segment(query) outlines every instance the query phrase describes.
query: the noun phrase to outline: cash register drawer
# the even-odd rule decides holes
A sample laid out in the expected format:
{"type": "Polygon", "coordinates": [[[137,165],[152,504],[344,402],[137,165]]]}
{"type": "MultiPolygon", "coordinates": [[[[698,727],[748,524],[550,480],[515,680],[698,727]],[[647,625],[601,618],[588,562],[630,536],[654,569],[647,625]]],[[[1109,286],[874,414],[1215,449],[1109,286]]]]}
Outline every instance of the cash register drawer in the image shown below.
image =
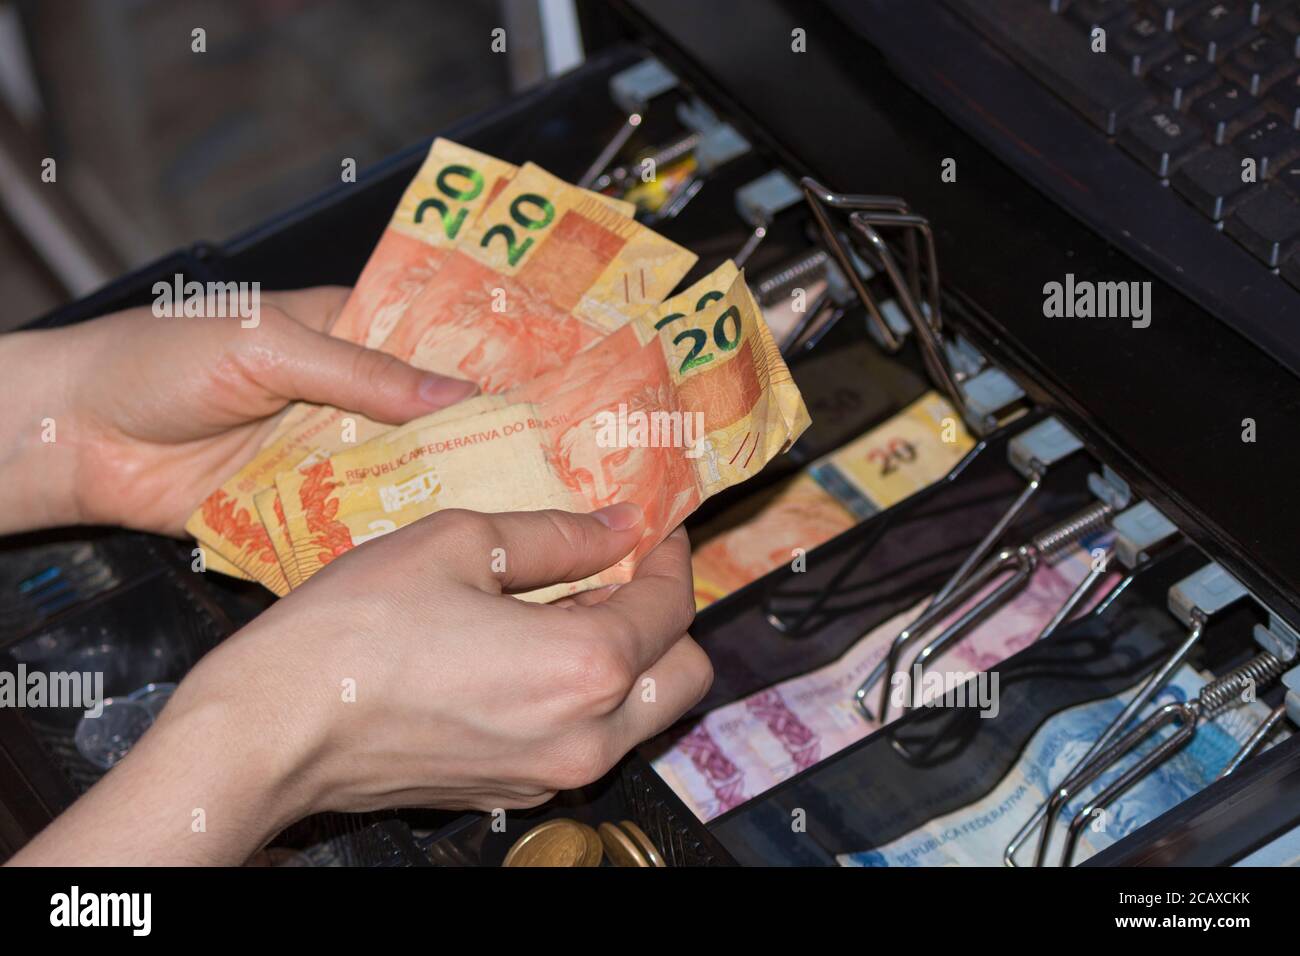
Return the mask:
{"type": "MultiPolygon", "coordinates": [[[[915,712],[705,825],[691,814],[640,753],[633,753],[609,778],[521,817],[525,824],[552,816],[638,820],[671,864],[832,863],[835,852],[865,849],[989,789],[1040,721],[1057,710],[1131,686],[1153,668],[1178,634],[1162,603],[1168,584],[1205,559],[1189,541],[1142,573],[1120,599],[998,666],[1014,685],[1001,716],[980,726],[936,729],[933,712],[915,712]],[[890,744],[898,733],[932,741],[933,758],[909,763],[890,744]],[[807,807],[812,839],[791,839],[790,813],[807,807]]],[[[1122,464],[1083,415],[1087,396],[1054,396],[1008,354],[958,288],[944,290],[948,323],[1016,377],[1027,394],[1027,413],[988,433],[955,473],[811,552],[807,575],[778,569],[700,613],[692,632],[714,659],[717,682],[697,714],[832,661],[865,631],[934,592],[1022,490],[1023,478],[1007,465],[1007,442],[1041,419],[1055,413],[1082,437],[1086,449],[1073,465],[1056,473],[1007,533],[1013,538],[1035,532],[1088,503],[1087,474],[1105,463],[1122,464]],[[774,618],[801,621],[796,633],[773,625],[774,618]]],[[[10,659],[74,652],[105,654],[119,694],[152,682],[176,681],[200,655],[259,611],[271,598],[253,586],[190,571],[188,546],[124,532],[74,530],[0,541],[0,580],[6,584],[0,651],[10,659]],[[68,587],[35,602],[18,588],[40,576],[61,575],[68,587]]],[[[201,243],[176,253],[34,323],[59,326],[148,301],[156,279],[257,280],[270,289],[353,282],[427,147],[426,140],[341,187],[226,243],[201,243]]],[[[1099,854],[1093,863],[1230,863],[1300,822],[1300,734],[1269,750],[1099,854]]],[[[926,390],[925,368],[913,349],[888,357],[867,336],[862,311],[850,309],[815,349],[790,363],[818,423],[793,453],[750,485],[735,489],[691,522],[698,525],[900,409],[926,390]],[[826,356],[860,354],[895,371],[864,381],[851,364],[829,377],[826,356]]],[[[514,162],[532,161],[575,181],[626,118],[609,96],[609,78],[649,55],[636,43],[610,48],[575,71],[490,113],[438,133],[514,162]]],[[[688,86],[749,139],[754,149],[718,170],[680,215],[655,227],[701,255],[690,281],[741,249],[752,230],[736,213],[734,190],[778,166],[797,176],[799,144],[773,142],[762,115],[732,113],[728,96],[639,19],[638,27],[688,86]]],[[[77,752],[67,720],[34,719],[0,710],[0,857],[11,854],[102,773],[77,752]]],[[[403,813],[319,821],[308,831],[348,840],[339,861],[363,864],[498,864],[511,842],[472,815],[403,813]]],[[[756,277],[808,247],[812,233],[805,216],[760,243],[747,267],[756,277]]],[[[1159,483],[1124,464],[1124,477],[1159,502],[1159,483]]],[[[867,170],[859,181],[833,184],[860,192],[877,191],[867,170]]],[[[942,229],[944,209],[925,210],[942,229]]],[[[1224,626],[1247,634],[1249,620],[1224,626]]]]}

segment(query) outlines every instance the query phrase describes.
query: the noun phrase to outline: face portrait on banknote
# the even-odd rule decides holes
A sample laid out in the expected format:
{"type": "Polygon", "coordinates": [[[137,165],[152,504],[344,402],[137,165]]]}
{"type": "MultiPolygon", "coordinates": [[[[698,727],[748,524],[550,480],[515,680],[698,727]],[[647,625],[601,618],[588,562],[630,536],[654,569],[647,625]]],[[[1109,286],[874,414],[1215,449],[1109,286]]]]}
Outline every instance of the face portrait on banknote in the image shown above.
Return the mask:
{"type": "MultiPolygon", "coordinates": [[[[647,526],[672,529],[699,504],[691,462],[685,456],[686,449],[678,447],[619,446],[605,447],[601,439],[603,424],[598,412],[614,410],[601,407],[573,421],[559,433],[553,448],[554,462],[558,476],[566,485],[580,494],[584,503],[595,509],[622,501],[635,501],[645,510],[647,526]]],[[[613,407],[623,406],[629,414],[659,412],[672,405],[671,389],[663,384],[622,394],[613,407]]]]}
{"type": "Polygon", "coordinates": [[[381,238],[371,262],[358,281],[332,333],[372,348],[380,348],[402,318],[421,289],[435,278],[447,255],[446,250],[433,248],[400,232],[389,230],[381,238]]]}
{"type": "Polygon", "coordinates": [[[637,417],[682,411],[659,347],[641,348],[610,369],[591,388],[566,392],[547,407],[562,424],[553,429],[548,452],[555,473],[591,510],[622,501],[634,501],[644,508],[647,527],[671,529],[699,504],[700,497],[692,461],[685,456],[688,449],[671,445],[656,447],[646,442],[610,442],[602,437],[610,414],[634,421],[637,417]]]}
{"type": "Polygon", "coordinates": [[[410,362],[415,366],[475,381],[485,393],[496,393],[561,365],[597,337],[578,320],[512,280],[484,272],[481,283],[463,287],[458,299],[445,308],[442,321],[431,326],[417,343],[410,362]],[[493,309],[495,303],[504,303],[500,311],[493,309]]]}

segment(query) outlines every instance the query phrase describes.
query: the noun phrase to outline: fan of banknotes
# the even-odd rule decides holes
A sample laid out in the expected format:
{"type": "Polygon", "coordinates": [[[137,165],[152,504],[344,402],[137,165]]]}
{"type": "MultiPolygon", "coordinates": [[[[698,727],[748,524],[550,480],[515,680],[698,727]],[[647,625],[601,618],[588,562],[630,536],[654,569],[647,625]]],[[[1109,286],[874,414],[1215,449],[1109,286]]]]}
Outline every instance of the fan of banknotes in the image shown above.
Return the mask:
{"type": "Polygon", "coordinates": [[[254,459],[211,493],[186,523],[213,571],[254,579],[281,596],[350,549],[440,510],[456,507],[488,512],[553,508],[582,513],[625,500],[642,505],[647,533],[628,559],[599,575],[527,594],[539,601],[626,579],[637,561],[708,497],[751,476],[792,444],[809,424],[808,412],[743,277],[729,261],[684,291],[667,299],[697,260],[692,253],[634,221],[632,205],[569,185],[532,164],[517,167],[440,138],[410,183],[331,333],[396,356],[420,368],[477,382],[480,395],[394,429],[340,409],[302,404],[289,408],[254,459]]]}

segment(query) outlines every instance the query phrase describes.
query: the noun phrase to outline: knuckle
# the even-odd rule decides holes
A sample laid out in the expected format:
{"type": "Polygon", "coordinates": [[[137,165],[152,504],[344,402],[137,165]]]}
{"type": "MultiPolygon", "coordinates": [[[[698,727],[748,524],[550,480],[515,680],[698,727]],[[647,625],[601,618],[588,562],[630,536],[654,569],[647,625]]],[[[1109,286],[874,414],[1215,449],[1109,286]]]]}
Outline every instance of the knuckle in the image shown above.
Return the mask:
{"type": "Polygon", "coordinates": [[[365,349],[358,349],[353,359],[352,378],[359,383],[363,383],[365,390],[371,393],[381,392],[389,388],[404,363],[391,354],[365,349]]]}
{"type": "Polygon", "coordinates": [[[711,660],[701,647],[692,639],[687,647],[691,647],[688,669],[689,673],[696,680],[695,691],[695,703],[702,699],[708,692],[712,685],[714,677],[714,670],[711,660]]]}
{"type": "MultiPolygon", "coordinates": [[[[694,621],[696,614],[696,608],[693,587],[687,586],[682,589],[680,593],[673,598],[669,607],[672,628],[678,633],[685,633],[694,621]]],[[[691,581],[688,576],[687,581],[691,581]]]]}
{"type": "Polygon", "coordinates": [[[590,640],[605,649],[632,644],[637,640],[639,632],[637,626],[620,610],[616,610],[606,604],[592,609],[597,612],[594,623],[590,625],[590,640]]]}
{"type": "Polygon", "coordinates": [[[577,520],[573,514],[551,509],[540,512],[547,520],[558,538],[575,550],[583,548],[589,543],[589,535],[584,523],[577,520]]]}
{"type": "Polygon", "coordinates": [[[606,640],[599,638],[573,641],[574,645],[566,655],[565,672],[566,698],[576,700],[583,711],[610,712],[622,702],[630,691],[636,676],[629,665],[606,640]]]}
{"type": "Polygon", "coordinates": [[[554,790],[571,790],[583,787],[599,779],[612,767],[614,761],[610,758],[609,749],[604,740],[595,732],[581,732],[570,736],[549,758],[544,773],[543,785],[554,790]]]}
{"type": "MultiPolygon", "coordinates": [[[[584,523],[568,513],[555,510],[547,510],[540,513],[548,524],[551,534],[557,545],[553,553],[562,558],[565,569],[573,567],[578,557],[589,553],[592,544],[590,534],[584,523]]],[[[563,572],[567,578],[570,574],[563,572]]]]}
{"type": "Polygon", "coordinates": [[[495,538],[492,521],[483,514],[463,509],[450,509],[434,514],[430,522],[430,532],[453,554],[455,551],[490,547],[495,538]]]}
{"type": "Polygon", "coordinates": [[[221,331],[214,333],[223,337],[224,347],[219,370],[228,377],[257,382],[263,375],[283,365],[302,351],[301,340],[295,336],[300,327],[278,315],[274,310],[266,310],[255,329],[250,330],[253,334],[233,334],[228,323],[214,324],[210,327],[221,331]]]}

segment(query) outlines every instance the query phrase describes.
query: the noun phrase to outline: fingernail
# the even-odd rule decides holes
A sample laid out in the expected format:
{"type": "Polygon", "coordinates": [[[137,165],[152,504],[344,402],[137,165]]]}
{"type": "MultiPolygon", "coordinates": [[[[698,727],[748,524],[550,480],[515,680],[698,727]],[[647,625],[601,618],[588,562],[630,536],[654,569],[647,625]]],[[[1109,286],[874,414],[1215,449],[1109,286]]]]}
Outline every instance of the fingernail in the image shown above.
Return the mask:
{"type": "Polygon", "coordinates": [[[467,398],[478,391],[478,385],[473,382],[430,373],[423,378],[419,388],[420,399],[432,406],[443,406],[450,405],[467,398]]]}
{"type": "Polygon", "coordinates": [[[611,530],[616,531],[628,530],[635,527],[641,523],[643,514],[642,508],[636,502],[622,502],[593,511],[591,515],[611,530]]]}

